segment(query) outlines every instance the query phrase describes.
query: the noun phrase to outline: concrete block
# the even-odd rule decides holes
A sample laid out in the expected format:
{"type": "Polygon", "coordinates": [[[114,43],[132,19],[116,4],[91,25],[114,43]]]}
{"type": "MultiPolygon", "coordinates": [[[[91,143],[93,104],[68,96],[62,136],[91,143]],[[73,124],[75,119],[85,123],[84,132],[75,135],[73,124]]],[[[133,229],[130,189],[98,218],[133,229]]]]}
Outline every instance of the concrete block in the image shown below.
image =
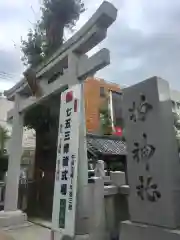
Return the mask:
{"type": "Polygon", "coordinates": [[[108,185],[110,186],[104,186],[104,197],[111,196],[118,194],[119,190],[117,186],[113,185],[108,185]]]}
{"type": "MultiPolygon", "coordinates": [[[[77,235],[73,238],[72,238],[68,236],[63,236],[62,238],[61,234],[56,232],[51,240],[99,240],[99,238],[97,237],[93,237],[95,236],[87,234],[85,235],[77,235]]],[[[108,235],[105,236],[103,240],[109,240],[108,235]]]]}
{"type": "Polygon", "coordinates": [[[111,184],[111,181],[110,176],[104,176],[103,178],[105,186],[106,185],[111,184]]]}
{"type": "Polygon", "coordinates": [[[121,187],[120,185],[119,192],[120,194],[125,195],[129,195],[130,191],[130,189],[129,185],[122,185],[121,187]]]}
{"type": "Polygon", "coordinates": [[[0,214],[0,228],[10,227],[13,226],[22,225],[26,223],[27,221],[27,215],[24,213],[18,210],[17,211],[11,212],[7,212],[1,211],[0,214]]]}
{"type": "Polygon", "coordinates": [[[120,236],[119,239],[122,240],[165,240],[179,240],[180,238],[180,230],[172,230],[165,228],[152,226],[140,224],[136,224],[129,221],[126,221],[121,224],[120,236]]]}
{"type": "Polygon", "coordinates": [[[112,184],[113,184],[119,187],[126,184],[125,173],[120,171],[111,171],[110,174],[110,178],[112,182],[112,184]]]}
{"type": "Polygon", "coordinates": [[[89,223],[89,233],[90,237],[93,236],[92,238],[95,239],[104,240],[105,228],[105,212],[104,193],[104,182],[102,178],[96,178],[95,176],[94,181],[94,183],[90,183],[89,186],[89,193],[88,191],[89,197],[89,203],[88,201],[89,211],[90,220],[89,223]]]}

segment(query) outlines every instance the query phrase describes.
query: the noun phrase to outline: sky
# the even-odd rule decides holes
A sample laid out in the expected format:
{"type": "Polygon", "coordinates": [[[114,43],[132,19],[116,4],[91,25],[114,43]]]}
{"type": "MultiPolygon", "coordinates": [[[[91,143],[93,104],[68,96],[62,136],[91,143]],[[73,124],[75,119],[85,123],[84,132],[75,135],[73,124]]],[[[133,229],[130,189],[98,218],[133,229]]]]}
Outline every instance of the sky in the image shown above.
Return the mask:
{"type": "MultiPolygon", "coordinates": [[[[97,49],[104,47],[109,49],[111,53],[111,65],[97,73],[97,76],[109,81],[128,86],[134,84],[152,76],[158,76],[168,80],[172,88],[180,90],[180,83],[179,79],[180,73],[180,1],[178,0],[125,0],[109,0],[118,8],[118,17],[116,21],[109,29],[107,38],[100,45],[97,49]]],[[[16,82],[20,80],[24,67],[21,61],[21,56],[20,45],[21,37],[25,38],[28,30],[39,17],[39,0],[0,0],[0,86],[0,90],[5,90],[13,86],[16,82]]],[[[79,29],[84,23],[94,12],[102,2],[102,0],[84,0],[86,8],[86,12],[81,15],[75,30],[79,29]]]]}

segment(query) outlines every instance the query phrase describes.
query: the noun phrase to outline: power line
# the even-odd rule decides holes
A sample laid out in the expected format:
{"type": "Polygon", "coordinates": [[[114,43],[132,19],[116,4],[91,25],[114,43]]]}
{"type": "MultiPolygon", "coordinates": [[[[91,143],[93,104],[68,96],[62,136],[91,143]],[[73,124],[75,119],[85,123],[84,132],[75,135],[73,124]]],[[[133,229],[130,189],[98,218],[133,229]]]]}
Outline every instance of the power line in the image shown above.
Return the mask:
{"type": "Polygon", "coordinates": [[[1,74],[0,72],[0,77],[9,78],[13,78],[13,76],[1,74]]]}
{"type": "Polygon", "coordinates": [[[2,70],[0,70],[0,74],[8,75],[15,76],[17,74],[14,72],[9,72],[2,70]]]}
{"type": "Polygon", "coordinates": [[[31,9],[35,17],[36,17],[36,13],[32,5],[31,4],[31,9]]]}
{"type": "Polygon", "coordinates": [[[6,78],[0,76],[0,82],[4,81],[13,82],[14,82],[14,79],[6,78]]]}
{"type": "Polygon", "coordinates": [[[3,75],[5,75],[12,76],[12,77],[16,75],[14,74],[9,72],[1,71],[0,69],[0,74],[3,75]]]}
{"type": "Polygon", "coordinates": [[[14,78],[10,76],[2,75],[0,73],[0,78],[3,79],[9,80],[13,80],[14,78]]]}
{"type": "Polygon", "coordinates": [[[1,71],[0,72],[0,79],[3,80],[8,80],[12,81],[17,78],[17,75],[13,75],[13,74],[1,71]]]}

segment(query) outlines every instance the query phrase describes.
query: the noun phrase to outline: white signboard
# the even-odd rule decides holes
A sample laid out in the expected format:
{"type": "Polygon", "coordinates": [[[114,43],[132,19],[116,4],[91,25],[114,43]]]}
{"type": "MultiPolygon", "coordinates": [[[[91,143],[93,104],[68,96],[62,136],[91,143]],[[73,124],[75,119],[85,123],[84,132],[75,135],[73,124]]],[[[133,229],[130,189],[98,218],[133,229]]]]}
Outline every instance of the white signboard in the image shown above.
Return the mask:
{"type": "Polygon", "coordinates": [[[62,93],[61,97],[60,118],[59,124],[58,143],[57,153],[56,170],[55,182],[54,199],[53,207],[52,226],[53,230],[61,232],[62,236],[65,235],[73,237],[75,233],[75,219],[76,205],[77,183],[78,160],[79,138],[79,127],[80,113],[81,89],[81,85],[79,84],[72,87],[66,91],[62,93]]]}

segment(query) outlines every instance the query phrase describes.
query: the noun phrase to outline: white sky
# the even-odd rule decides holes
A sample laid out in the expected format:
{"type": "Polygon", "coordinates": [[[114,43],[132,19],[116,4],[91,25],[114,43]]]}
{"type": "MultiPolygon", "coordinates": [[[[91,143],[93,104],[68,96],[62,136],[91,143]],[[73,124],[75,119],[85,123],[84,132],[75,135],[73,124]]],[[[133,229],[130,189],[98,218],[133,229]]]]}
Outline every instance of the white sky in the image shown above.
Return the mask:
{"type": "MultiPolygon", "coordinates": [[[[141,81],[150,76],[157,75],[164,78],[169,81],[173,88],[180,88],[179,74],[180,56],[180,1],[178,0],[126,0],[110,0],[119,10],[117,22],[112,26],[108,32],[108,38],[99,46],[108,48],[111,52],[111,65],[98,73],[98,77],[103,77],[107,80],[121,84],[129,85],[141,81]]],[[[20,47],[20,42],[21,36],[26,36],[27,31],[38,18],[39,14],[39,0],[0,0],[0,86],[0,90],[8,89],[13,86],[15,82],[19,81],[24,68],[20,60],[21,56],[20,47]]],[[[82,15],[77,25],[77,29],[81,27],[86,20],[90,17],[102,2],[102,0],[84,0],[87,11],[82,15]]]]}

